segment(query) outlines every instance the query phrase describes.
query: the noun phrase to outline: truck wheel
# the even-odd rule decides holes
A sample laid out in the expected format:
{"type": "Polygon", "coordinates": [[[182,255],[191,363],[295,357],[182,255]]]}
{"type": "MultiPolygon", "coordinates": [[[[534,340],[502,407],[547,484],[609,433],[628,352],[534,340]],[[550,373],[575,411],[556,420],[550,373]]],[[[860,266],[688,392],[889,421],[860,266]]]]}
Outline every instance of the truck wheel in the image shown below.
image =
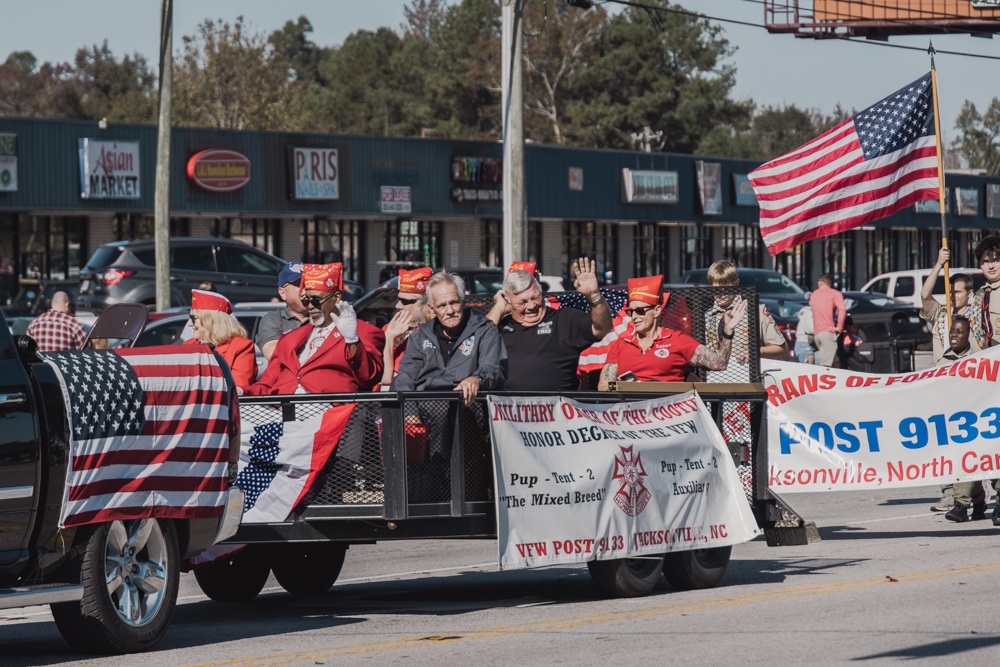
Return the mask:
{"type": "Polygon", "coordinates": [[[279,584],[289,593],[300,595],[320,594],[329,590],[338,578],[344,562],[347,548],[345,545],[312,544],[283,549],[276,553],[272,561],[272,571],[279,584]]]}
{"type": "Polygon", "coordinates": [[[665,554],[663,573],[670,585],[677,590],[693,590],[711,588],[719,584],[725,573],[731,556],[732,546],[711,548],[676,552],[665,554]]]}
{"type": "Polygon", "coordinates": [[[245,602],[254,599],[264,587],[270,573],[270,562],[265,552],[252,546],[247,546],[239,551],[208,564],[201,566],[194,570],[195,577],[203,593],[213,600],[221,602],[245,602]]]}
{"type": "Polygon", "coordinates": [[[606,560],[594,560],[587,563],[592,580],[601,592],[610,597],[637,597],[649,593],[655,586],[663,567],[663,556],[649,556],[648,557],[606,560]]]}
{"type": "Polygon", "coordinates": [[[69,562],[84,587],[84,596],[80,602],[52,604],[51,610],[60,633],[74,648],[84,651],[104,653],[126,653],[150,650],[164,635],[176,604],[180,576],[178,542],[174,525],[169,521],[142,519],[101,524],[89,529],[82,546],[69,562]]]}

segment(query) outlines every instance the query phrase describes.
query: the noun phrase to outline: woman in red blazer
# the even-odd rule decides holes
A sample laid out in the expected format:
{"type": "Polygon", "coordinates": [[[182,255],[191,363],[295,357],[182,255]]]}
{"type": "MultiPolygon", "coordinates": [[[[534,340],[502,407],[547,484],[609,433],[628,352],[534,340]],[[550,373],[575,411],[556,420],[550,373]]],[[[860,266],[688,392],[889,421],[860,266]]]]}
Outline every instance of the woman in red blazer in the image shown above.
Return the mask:
{"type": "Polygon", "coordinates": [[[257,366],[254,343],[246,337],[247,331],[232,314],[232,307],[228,299],[220,294],[201,290],[192,290],[191,327],[195,336],[185,342],[189,344],[207,344],[214,345],[216,351],[223,357],[230,367],[236,386],[245,389],[256,379],[257,366]]]}

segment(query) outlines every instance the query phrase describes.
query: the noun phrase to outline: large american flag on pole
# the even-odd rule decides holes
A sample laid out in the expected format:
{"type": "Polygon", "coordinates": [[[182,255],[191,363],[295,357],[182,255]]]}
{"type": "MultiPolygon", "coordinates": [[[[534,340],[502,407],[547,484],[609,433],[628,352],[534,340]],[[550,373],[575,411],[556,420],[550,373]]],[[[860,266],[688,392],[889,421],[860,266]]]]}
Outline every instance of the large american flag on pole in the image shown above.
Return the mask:
{"type": "Polygon", "coordinates": [[[759,203],[761,233],[770,253],[775,254],[810,240],[842,232],[885,217],[920,200],[939,198],[939,185],[931,77],[929,73],[793,151],[766,163],[748,175],[759,203]]]}
{"type": "Polygon", "coordinates": [[[143,518],[200,518],[221,516],[226,498],[230,435],[230,388],[214,355],[208,345],[152,347],[110,351],[71,351],[44,354],[47,363],[57,371],[64,398],[71,436],[66,479],[59,525],[64,527],[116,520],[143,518]]]}

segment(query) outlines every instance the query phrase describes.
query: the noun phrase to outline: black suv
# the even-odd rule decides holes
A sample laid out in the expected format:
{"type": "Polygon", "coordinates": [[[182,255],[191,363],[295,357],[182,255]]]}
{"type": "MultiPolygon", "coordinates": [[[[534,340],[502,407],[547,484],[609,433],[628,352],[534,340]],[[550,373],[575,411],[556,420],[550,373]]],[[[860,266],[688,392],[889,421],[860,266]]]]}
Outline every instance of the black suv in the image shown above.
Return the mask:
{"type": "MultiPolygon", "coordinates": [[[[228,239],[175,238],[170,240],[170,259],[171,306],[189,305],[191,290],[206,281],[214,283],[216,290],[235,303],[249,301],[268,301],[277,294],[277,274],[285,264],[283,260],[242,242],[228,239]]],[[[115,303],[132,303],[155,304],[155,242],[151,239],[108,243],[99,247],[80,272],[80,284],[76,303],[77,311],[99,313],[115,303]]]]}

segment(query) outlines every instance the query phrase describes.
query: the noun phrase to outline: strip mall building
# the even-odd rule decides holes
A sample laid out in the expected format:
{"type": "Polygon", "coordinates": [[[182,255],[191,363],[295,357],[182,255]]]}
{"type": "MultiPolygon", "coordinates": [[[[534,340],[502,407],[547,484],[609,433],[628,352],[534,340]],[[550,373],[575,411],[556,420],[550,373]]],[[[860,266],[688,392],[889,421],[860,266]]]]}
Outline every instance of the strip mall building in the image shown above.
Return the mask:
{"type": "MultiPolygon", "coordinates": [[[[170,203],[172,236],[228,237],[241,240],[288,260],[343,261],[347,275],[370,288],[402,262],[458,268],[499,266],[501,255],[501,147],[500,143],[178,128],[172,133],[170,203]]],[[[844,288],[857,288],[877,273],[932,265],[941,241],[938,202],[925,202],[869,226],[803,245],[771,258],[760,240],[757,206],[746,176],[759,162],[674,154],[585,149],[530,144],[525,148],[529,227],[528,260],[537,261],[543,274],[566,275],[573,257],[593,256],[607,284],[621,283],[632,276],[662,273],[675,282],[684,272],[726,257],[743,266],[775,268],[807,287],[823,272],[833,273],[844,288]]],[[[0,118],[0,291],[15,291],[19,278],[72,278],[101,243],[153,236],[156,127],[147,125],[0,118]]],[[[1000,178],[948,173],[947,221],[955,266],[973,266],[972,248],[983,235],[1000,231],[1000,178]]]]}

